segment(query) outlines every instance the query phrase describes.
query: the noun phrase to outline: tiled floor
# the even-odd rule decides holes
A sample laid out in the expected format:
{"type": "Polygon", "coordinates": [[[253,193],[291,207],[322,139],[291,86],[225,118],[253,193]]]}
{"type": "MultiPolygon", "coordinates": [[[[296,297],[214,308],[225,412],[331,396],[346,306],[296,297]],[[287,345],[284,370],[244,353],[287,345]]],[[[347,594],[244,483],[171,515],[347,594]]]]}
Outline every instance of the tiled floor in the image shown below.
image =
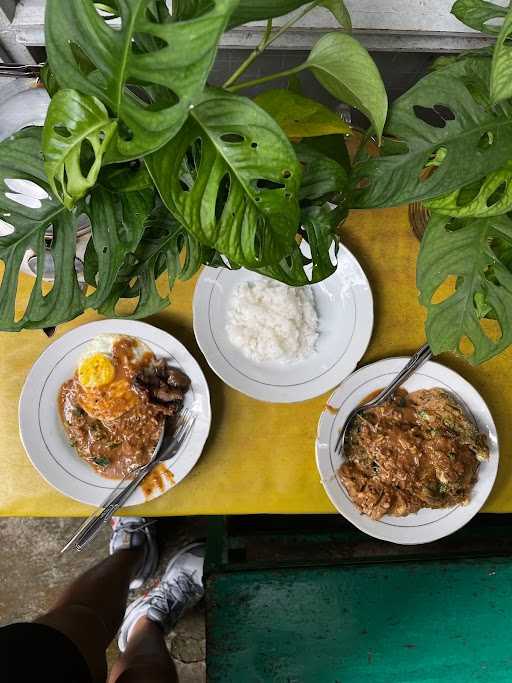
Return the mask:
{"type": "MultiPolygon", "coordinates": [[[[33,519],[8,518],[0,520],[0,625],[32,619],[49,608],[61,589],[72,579],[107,554],[109,531],[105,530],[90,549],[80,555],[72,552],[60,555],[60,550],[81,521],[76,519],[33,519]]],[[[205,679],[205,648],[204,615],[201,605],[179,623],[175,631],[167,640],[178,671],[180,683],[203,683],[205,679]]],[[[173,519],[159,520],[159,535],[161,550],[160,571],[164,568],[173,550],[203,535],[204,524],[201,519],[173,519]]],[[[109,649],[107,656],[110,664],[117,656],[118,652],[115,642],[109,649]]]]}

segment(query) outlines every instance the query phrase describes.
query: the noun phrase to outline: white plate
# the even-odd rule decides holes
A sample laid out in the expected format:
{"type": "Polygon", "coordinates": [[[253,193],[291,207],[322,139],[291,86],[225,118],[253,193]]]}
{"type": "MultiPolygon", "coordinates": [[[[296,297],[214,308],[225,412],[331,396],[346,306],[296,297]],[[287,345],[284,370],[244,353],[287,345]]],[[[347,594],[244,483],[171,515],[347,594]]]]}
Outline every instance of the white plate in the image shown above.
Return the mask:
{"type": "Polygon", "coordinates": [[[376,521],[361,513],[352,502],[337,474],[343,460],[335,451],[335,444],[348,413],[372,392],[388,385],[408,360],[407,358],[389,358],[363,367],[345,380],[332,395],[320,419],[316,444],[316,460],[322,483],[331,501],[341,514],[361,530],[376,538],[401,544],[417,544],[430,542],[450,534],[462,527],[478,512],[491,492],[497,473],[499,455],[497,431],[489,410],[482,398],[470,384],[455,372],[435,362],[428,362],[403,385],[409,391],[439,387],[453,394],[473,419],[478,429],[486,435],[490,451],[489,460],[480,464],[477,479],[468,505],[434,510],[425,508],[416,513],[401,517],[384,516],[381,520],[376,521]]]}
{"type": "Polygon", "coordinates": [[[19,407],[19,422],[21,439],[31,462],[47,482],[66,495],[81,502],[97,506],[101,504],[118,482],[100,476],[78,456],[69,444],[60,421],[58,406],[58,393],[62,383],[74,375],[78,359],[87,343],[99,334],[124,334],[139,338],[151,348],[156,356],[168,359],[171,364],[183,370],[191,380],[191,387],[186,397],[185,404],[196,416],[194,427],[186,443],[175,457],[165,462],[165,467],[172,474],[159,477],[159,485],[147,496],[140,486],[129,499],[126,505],[140,504],[161,495],[184,478],[193,468],[201,453],[209,432],[211,420],[209,389],[205,378],[198,364],[182,344],[169,334],[148,324],[130,320],[104,320],[83,325],[67,333],[48,347],[33,365],[22,390],[19,407]]]}
{"type": "Polygon", "coordinates": [[[263,277],[244,269],[236,270],[205,268],[197,284],[194,297],[194,331],[198,344],[211,367],[226,384],[253,398],[268,402],[287,403],[303,401],[320,395],[333,388],[352,372],[363,355],[370,341],[373,325],[373,301],[369,283],[360,265],[346,247],[340,246],[339,265],[334,274],[322,282],[312,285],[319,319],[319,336],[314,354],[306,359],[289,364],[276,361],[257,363],[250,360],[231,344],[226,333],[227,306],[234,289],[243,281],[255,281],[263,277]]]}

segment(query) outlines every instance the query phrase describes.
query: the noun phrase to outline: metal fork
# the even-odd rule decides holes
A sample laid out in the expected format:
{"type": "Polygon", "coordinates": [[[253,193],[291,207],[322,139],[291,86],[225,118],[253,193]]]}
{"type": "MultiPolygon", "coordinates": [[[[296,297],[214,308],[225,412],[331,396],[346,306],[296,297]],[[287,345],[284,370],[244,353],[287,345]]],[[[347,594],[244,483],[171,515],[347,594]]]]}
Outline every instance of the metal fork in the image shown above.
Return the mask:
{"type": "Polygon", "coordinates": [[[138,467],[129,472],[113,491],[109,495],[101,507],[94,511],[84,522],[61,551],[62,553],[72,546],[78,551],[83,550],[95,537],[102,527],[127,500],[130,496],[158,463],[167,460],[176,455],[188,437],[193,427],[196,418],[188,409],[183,409],[178,416],[173,437],[168,447],[161,449],[157,446],[150,461],[146,464],[138,467]],[[125,485],[126,480],[135,474],[134,478],[125,485]]]}
{"type": "Polygon", "coordinates": [[[376,407],[382,403],[388,398],[419,368],[433,356],[428,343],[419,349],[411,358],[408,362],[387,387],[380,392],[376,397],[367,403],[358,406],[351,411],[347,417],[336,442],[335,451],[338,455],[342,455],[346,435],[350,425],[356,416],[368,410],[376,407]]]}

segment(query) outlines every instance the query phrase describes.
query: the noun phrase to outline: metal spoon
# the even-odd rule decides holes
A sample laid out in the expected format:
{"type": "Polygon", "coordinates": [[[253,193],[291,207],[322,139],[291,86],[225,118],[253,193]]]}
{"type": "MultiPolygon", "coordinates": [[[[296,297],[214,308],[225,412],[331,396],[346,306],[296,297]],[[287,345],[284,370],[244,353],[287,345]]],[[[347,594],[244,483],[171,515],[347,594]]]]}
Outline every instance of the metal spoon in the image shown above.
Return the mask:
{"type": "Polygon", "coordinates": [[[411,358],[408,362],[387,387],[380,392],[376,397],[367,403],[358,406],[350,412],[341,430],[336,443],[335,452],[340,456],[343,452],[345,438],[349,428],[355,417],[370,409],[374,408],[381,404],[388,398],[418,369],[433,356],[428,343],[419,349],[411,358]]]}

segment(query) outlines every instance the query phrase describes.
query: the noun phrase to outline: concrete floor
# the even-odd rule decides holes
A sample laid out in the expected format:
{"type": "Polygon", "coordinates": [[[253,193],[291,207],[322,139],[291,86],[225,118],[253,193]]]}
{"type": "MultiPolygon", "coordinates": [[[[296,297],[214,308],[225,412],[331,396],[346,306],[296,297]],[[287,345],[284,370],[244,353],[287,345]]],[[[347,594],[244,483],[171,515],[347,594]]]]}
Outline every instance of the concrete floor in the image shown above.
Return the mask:
{"type": "MultiPolygon", "coordinates": [[[[50,519],[42,518],[0,518],[0,625],[21,621],[31,620],[47,610],[65,585],[108,553],[109,528],[105,529],[90,548],[80,554],[70,551],[60,556],[60,550],[79,525],[82,520],[65,518],[50,519]]],[[[178,671],[180,683],[202,683],[206,680],[205,671],[205,631],[203,606],[199,605],[195,610],[187,614],[168,638],[168,645],[178,671]]],[[[161,551],[159,574],[164,569],[173,551],[189,542],[205,535],[205,521],[199,518],[172,518],[159,520],[159,539],[161,551]]],[[[115,641],[108,650],[107,656],[110,666],[119,653],[115,641]]]]}

